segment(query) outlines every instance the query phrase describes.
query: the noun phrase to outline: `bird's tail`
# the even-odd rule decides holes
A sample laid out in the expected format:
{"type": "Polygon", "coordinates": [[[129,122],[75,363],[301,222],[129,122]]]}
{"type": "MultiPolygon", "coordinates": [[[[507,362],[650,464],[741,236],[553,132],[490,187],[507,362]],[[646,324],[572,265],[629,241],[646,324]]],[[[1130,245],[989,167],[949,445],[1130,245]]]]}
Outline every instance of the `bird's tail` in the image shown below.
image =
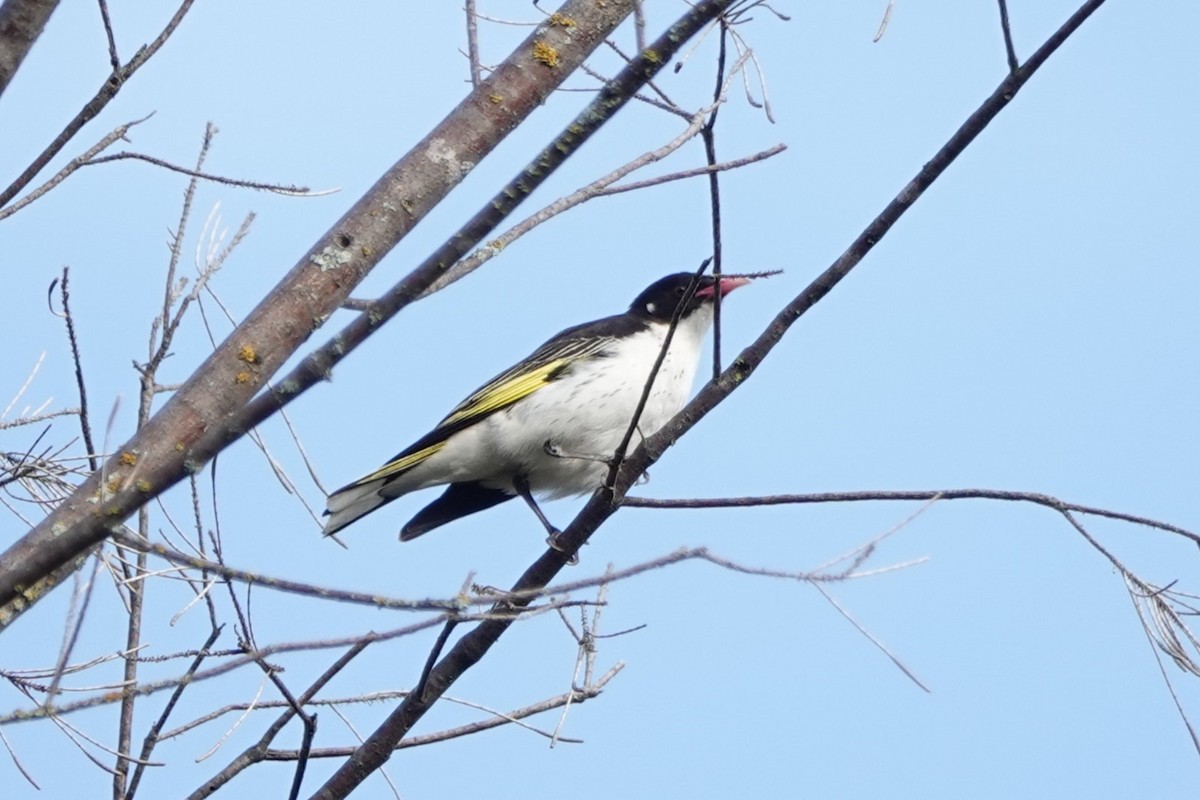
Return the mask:
{"type": "Polygon", "coordinates": [[[381,496],[380,491],[386,482],[385,478],[363,483],[353,483],[335,491],[327,499],[326,521],[322,532],[327,536],[333,534],[395,498],[381,496]]]}

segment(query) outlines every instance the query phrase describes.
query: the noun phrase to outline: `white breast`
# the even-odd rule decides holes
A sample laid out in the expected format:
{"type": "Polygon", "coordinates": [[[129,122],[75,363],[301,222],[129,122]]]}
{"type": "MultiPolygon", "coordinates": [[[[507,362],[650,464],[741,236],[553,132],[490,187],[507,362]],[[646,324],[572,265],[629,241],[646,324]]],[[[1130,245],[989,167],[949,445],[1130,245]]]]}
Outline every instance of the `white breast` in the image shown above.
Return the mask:
{"type": "MultiPolygon", "coordinates": [[[[589,493],[601,485],[608,473],[607,460],[612,456],[630,424],[669,327],[663,323],[652,323],[646,332],[614,342],[607,355],[578,365],[566,376],[541,389],[522,402],[484,422],[488,430],[484,434],[500,458],[527,473],[533,492],[550,498],[589,493]],[[545,453],[546,442],[562,454],[558,458],[545,453]]],[[[691,391],[705,333],[712,323],[709,307],[701,307],[677,327],[668,353],[656,377],[630,447],[636,447],[642,437],[658,431],[685,403],[691,391]]]]}

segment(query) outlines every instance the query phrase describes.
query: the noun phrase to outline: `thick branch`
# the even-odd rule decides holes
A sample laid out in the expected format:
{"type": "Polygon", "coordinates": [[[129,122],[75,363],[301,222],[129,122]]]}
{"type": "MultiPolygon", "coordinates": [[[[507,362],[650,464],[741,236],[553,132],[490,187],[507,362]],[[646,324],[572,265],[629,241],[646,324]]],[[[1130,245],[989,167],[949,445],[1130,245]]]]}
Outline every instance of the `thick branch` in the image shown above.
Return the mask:
{"type": "Polygon", "coordinates": [[[107,469],[104,487],[97,472],[32,531],[0,555],[0,605],[30,605],[35,599],[37,581],[53,569],[108,536],[112,526],[197,469],[228,443],[209,435],[264,387],[267,380],[342,302],[371,269],[485,156],[556,88],[631,10],[631,0],[613,0],[602,5],[585,0],[569,0],[558,13],[536,29],[509,58],[371,188],[340,221],[328,230],[138,434],[118,449],[107,469]],[[558,61],[548,65],[547,48],[552,49],[558,61]]]}
{"type": "Polygon", "coordinates": [[[2,95],[58,4],[58,0],[6,0],[0,7],[0,95],[2,95]]]}

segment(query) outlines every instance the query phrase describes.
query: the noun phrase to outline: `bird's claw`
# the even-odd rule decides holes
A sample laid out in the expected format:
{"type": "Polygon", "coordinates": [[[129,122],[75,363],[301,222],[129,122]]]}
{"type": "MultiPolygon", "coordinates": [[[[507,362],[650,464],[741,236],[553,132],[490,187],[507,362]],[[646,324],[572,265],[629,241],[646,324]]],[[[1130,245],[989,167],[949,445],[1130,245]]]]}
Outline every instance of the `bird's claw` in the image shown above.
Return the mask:
{"type": "MultiPolygon", "coordinates": [[[[561,553],[567,551],[560,540],[562,532],[556,529],[546,538],[546,544],[552,549],[561,553]]],[[[567,561],[567,566],[576,566],[579,562],[578,554],[572,554],[567,561]]]]}

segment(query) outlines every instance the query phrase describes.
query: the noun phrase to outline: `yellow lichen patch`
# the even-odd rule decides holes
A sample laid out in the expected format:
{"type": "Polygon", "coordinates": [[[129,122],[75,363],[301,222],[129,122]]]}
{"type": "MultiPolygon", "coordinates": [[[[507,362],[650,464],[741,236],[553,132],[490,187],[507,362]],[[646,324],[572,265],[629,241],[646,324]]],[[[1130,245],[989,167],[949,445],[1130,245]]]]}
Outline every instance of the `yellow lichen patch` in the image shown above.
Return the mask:
{"type": "Polygon", "coordinates": [[[106,489],[108,493],[115,493],[120,488],[122,480],[121,476],[115,475],[109,478],[106,483],[106,489]]]}
{"type": "Polygon", "coordinates": [[[501,94],[497,93],[493,93],[489,95],[489,99],[491,103],[496,104],[502,103],[505,97],[501,94]]]}
{"type": "Polygon", "coordinates": [[[532,55],[534,60],[551,68],[559,66],[559,53],[553,46],[539,39],[533,46],[532,55]]]}
{"type": "Polygon", "coordinates": [[[138,460],[137,455],[129,451],[125,451],[121,455],[119,460],[122,465],[128,466],[132,466],[136,465],[138,460]]]}
{"type": "Polygon", "coordinates": [[[249,345],[243,345],[239,350],[237,355],[238,359],[250,364],[258,363],[258,356],[254,348],[249,345]]]}
{"type": "Polygon", "coordinates": [[[175,450],[178,452],[183,452],[185,449],[183,443],[177,443],[175,446],[175,450]]]}
{"type": "Polygon", "coordinates": [[[654,49],[645,49],[642,54],[645,59],[651,63],[658,64],[661,59],[658,53],[654,49]]]}
{"type": "Polygon", "coordinates": [[[363,257],[368,257],[372,256],[374,252],[373,248],[365,245],[361,247],[361,253],[363,257]]]}
{"type": "Polygon", "coordinates": [[[551,15],[548,21],[550,25],[566,28],[573,28],[577,24],[573,18],[556,12],[551,15]]]}
{"type": "Polygon", "coordinates": [[[140,480],[136,482],[136,486],[139,491],[145,493],[150,492],[151,486],[149,482],[145,480],[140,480]]]}
{"type": "Polygon", "coordinates": [[[247,372],[243,371],[235,374],[235,382],[239,384],[244,384],[250,381],[252,376],[247,372]]]}

